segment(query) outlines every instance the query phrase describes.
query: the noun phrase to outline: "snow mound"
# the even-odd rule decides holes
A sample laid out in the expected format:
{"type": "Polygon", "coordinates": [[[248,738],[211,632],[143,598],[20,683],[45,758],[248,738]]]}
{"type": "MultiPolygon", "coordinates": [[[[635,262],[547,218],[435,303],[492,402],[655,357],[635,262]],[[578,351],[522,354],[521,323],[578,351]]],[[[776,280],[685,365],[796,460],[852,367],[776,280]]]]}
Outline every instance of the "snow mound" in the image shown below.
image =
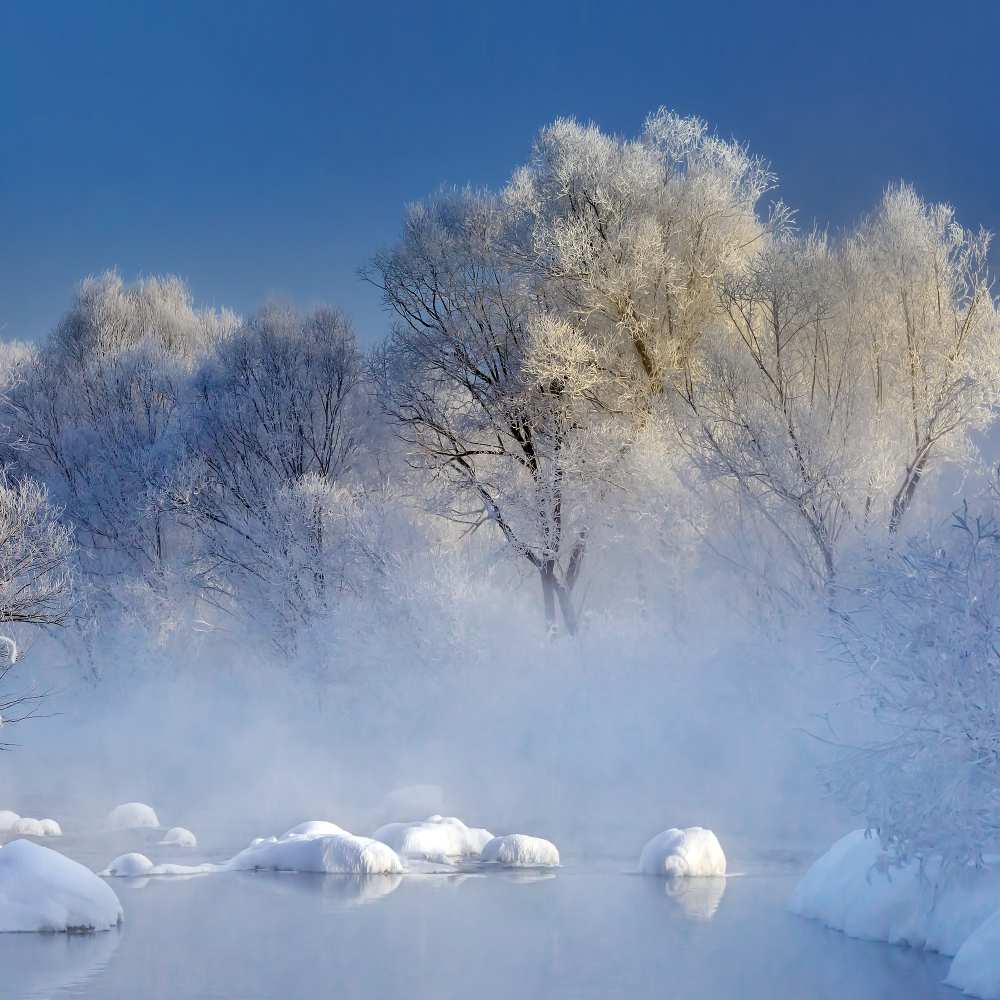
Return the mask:
{"type": "Polygon", "coordinates": [[[107,930],[119,925],[122,919],[122,908],[113,890],[90,870],[57,852],[29,841],[17,840],[0,848],[0,932],[54,932],[107,930]]]}
{"type": "Polygon", "coordinates": [[[160,822],[154,809],[146,804],[135,802],[130,802],[118,806],[112,810],[108,817],[109,826],[114,830],[121,830],[145,828],[160,828],[160,822]]]}
{"type": "Polygon", "coordinates": [[[478,858],[486,844],[493,839],[493,834],[484,829],[467,827],[459,818],[434,815],[423,821],[386,824],[374,832],[373,839],[386,844],[402,857],[438,862],[444,862],[469,858],[478,858]]]}
{"type": "Polygon", "coordinates": [[[395,852],[385,844],[373,839],[341,833],[332,835],[308,837],[296,835],[280,839],[266,839],[252,844],[222,866],[225,870],[268,870],[363,875],[403,873],[405,867],[395,852]]]}
{"type": "Polygon", "coordinates": [[[1000,998],[1000,910],[998,910],[968,937],[958,950],[951,965],[945,984],[961,990],[970,995],[985,998],[1000,998]]]}
{"type": "Polygon", "coordinates": [[[294,837],[301,837],[312,838],[320,836],[331,836],[342,835],[348,833],[344,829],[331,822],[322,820],[315,820],[301,823],[285,832],[280,839],[283,840],[294,837]]]}
{"type": "Polygon", "coordinates": [[[955,956],[946,982],[978,997],[1000,999],[1000,868],[993,866],[944,871],[939,860],[931,859],[920,865],[892,866],[878,837],[859,829],[838,840],[809,870],[791,895],[790,910],[804,917],[813,918],[852,937],[905,945],[955,956]]]}
{"type": "Polygon", "coordinates": [[[173,827],[166,832],[163,838],[159,843],[162,846],[173,846],[189,848],[193,848],[197,846],[197,840],[192,831],[182,827],[173,827]]]}
{"type": "Polygon", "coordinates": [[[712,831],[701,827],[691,827],[686,829],[671,828],[655,836],[643,847],[638,864],[639,871],[644,874],[672,877],[697,877],[726,875],[726,858],[718,839],[712,831]]]}
{"type": "Polygon", "coordinates": [[[140,853],[127,853],[114,859],[102,874],[106,876],[117,877],[126,877],[130,878],[146,876],[152,872],[154,868],[153,862],[147,857],[140,853]]]}
{"type": "Polygon", "coordinates": [[[9,828],[9,832],[19,836],[26,836],[39,838],[63,836],[60,825],[54,820],[48,819],[39,820],[27,817],[18,817],[9,828]]]}
{"type": "Polygon", "coordinates": [[[559,867],[560,861],[558,849],[548,840],[522,834],[512,834],[493,838],[482,847],[481,858],[482,862],[492,862],[508,867],[559,867]]]}
{"type": "Polygon", "coordinates": [[[8,810],[0,810],[0,833],[10,832],[15,824],[21,817],[15,812],[8,810]]]}

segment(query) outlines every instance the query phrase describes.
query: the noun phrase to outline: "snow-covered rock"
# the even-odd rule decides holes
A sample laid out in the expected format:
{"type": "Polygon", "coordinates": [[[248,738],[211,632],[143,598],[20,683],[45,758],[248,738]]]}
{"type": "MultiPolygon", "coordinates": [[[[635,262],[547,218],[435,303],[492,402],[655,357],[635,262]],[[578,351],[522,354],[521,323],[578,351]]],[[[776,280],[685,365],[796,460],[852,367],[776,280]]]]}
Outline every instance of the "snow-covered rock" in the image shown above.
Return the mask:
{"type": "Polygon", "coordinates": [[[348,832],[331,822],[323,820],[314,820],[301,823],[285,832],[280,839],[284,840],[293,837],[302,837],[311,838],[321,836],[327,836],[342,835],[348,832]]]}
{"type": "Polygon", "coordinates": [[[122,908],[113,890],[89,869],[55,851],[26,840],[17,840],[0,848],[0,932],[32,931],[99,931],[116,927],[122,921],[122,908]]]}
{"type": "Polygon", "coordinates": [[[181,827],[174,827],[165,832],[163,839],[158,843],[162,846],[174,846],[188,848],[193,848],[197,846],[197,839],[191,830],[181,827]]]}
{"type": "Polygon", "coordinates": [[[467,827],[459,818],[434,815],[423,821],[386,824],[374,832],[373,839],[386,844],[402,857],[438,862],[444,862],[479,857],[486,844],[493,839],[493,834],[484,829],[467,827]]]}
{"type": "Polygon", "coordinates": [[[1000,866],[943,871],[940,862],[932,859],[923,865],[892,866],[877,836],[859,829],[840,839],[812,866],[794,890],[789,909],[802,916],[815,919],[850,936],[926,949],[956,956],[946,982],[976,996],[1000,999],[1000,866]]]}
{"type": "Polygon", "coordinates": [[[655,836],[643,847],[638,864],[639,871],[644,874],[673,877],[723,876],[726,871],[726,858],[718,839],[712,831],[701,827],[692,827],[684,829],[671,828],[655,836]]]}
{"type": "Polygon", "coordinates": [[[61,826],[54,820],[50,819],[39,820],[27,817],[20,817],[11,824],[9,831],[18,836],[26,836],[40,838],[62,836],[61,826]]]}
{"type": "Polygon", "coordinates": [[[493,838],[484,845],[481,852],[481,861],[495,863],[508,867],[557,867],[560,863],[559,852],[555,845],[548,840],[522,834],[511,834],[493,838]]]}
{"type": "Polygon", "coordinates": [[[14,825],[21,817],[15,812],[8,810],[0,810],[0,833],[6,833],[11,831],[14,825]]]}
{"type": "Polygon", "coordinates": [[[136,802],[130,802],[119,805],[111,811],[108,817],[109,826],[114,830],[121,830],[145,828],[160,828],[160,822],[154,809],[147,804],[136,802]]]}
{"type": "Polygon", "coordinates": [[[222,866],[228,870],[269,870],[361,875],[403,873],[404,867],[401,860],[391,848],[379,841],[346,833],[310,837],[295,835],[277,840],[268,839],[252,844],[222,866]]]}
{"type": "Polygon", "coordinates": [[[103,873],[105,876],[133,878],[145,876],[151,873],[154,868],[153,862],[145,855],[133,852],[122,855],[114,859],[103,873]]]}

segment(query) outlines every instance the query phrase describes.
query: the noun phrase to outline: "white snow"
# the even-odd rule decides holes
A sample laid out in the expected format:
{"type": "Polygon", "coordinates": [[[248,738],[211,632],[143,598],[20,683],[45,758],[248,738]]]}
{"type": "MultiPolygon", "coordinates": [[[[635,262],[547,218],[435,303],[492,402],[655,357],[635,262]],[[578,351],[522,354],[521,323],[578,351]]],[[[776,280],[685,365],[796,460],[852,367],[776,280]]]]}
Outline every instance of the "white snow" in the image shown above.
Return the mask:
{"type": "Polygon", "coordinates": [[[379,841],[342,832],[338,834],[315,836],[292,835],[286,838],[265,840],[252,844],[222,866],[225,870],[270,870],[343,874],[389,874],[402,873],[405,869],[400,859],[392,849],[379,841]]]}
{"type": "Polygon", "coordinates": [[[62,836],[61,826],[54,820],[50,819],[39,820],[27,817],[19,817],[8,828],[10,832],[18,836],[27,836],[39,838],[62,836]]]}
{"type": "Polygon", "coordinates": [[[154,809],[146,804],[137,802],[130,802],[119,805],[111,811],[108,817],[109,826],[114,830],[120,830],[144,828],[160,828],[160,822],[154,809]]]}
{"type": "Polygon", "coordinates": [[[162,846],[173,846],[189,848],[193,848],[197,846],[197,840],[192,831],[182,827],[173,827],[166,832],[163,838],[159,843],[162,846]]]}
{"type": "Polygon", "coordinates": [[[0,810],[0,833],[10,832],[13,826],[21,817],[15,812],[8,810],[0,810]]]}
{"type": "Polygon", "coordinates": [[[446,862],[468,858],[478,858],[486,844],[493,839],[493,834],[484,829],[467,827],[459,818],[434,815],[423,821],[386,824],[375,831],[372,838],[386,844],[402,857],[438,862],[446,862]]]}
{"type": "Polygon", "coordinates": [[[915,862],[904,866],[891,866],[877,836],[858,829],[842,838],[811,867],[794,891],[789,908],[801,916],[817,919],[848,936],[911,946],[955,956],[946,982],[971,994],[993,1000],[1000,997],[1000,866],[968,867],[944,873],[938,860],[926,861],[922,869],[915,862]]]}
{"type": "Polygon", "coordinates": [[[57,852],[27,840],[16,840],[0,848],[0,931],[89,931],[106,930],[117,926],[122,921],[122,908],[113,890],[89,869],[57,852]]]}
{"type": "Polygon", "coordinates": [[[327,836],[342,835],[348,832],[332,822],[321,820],[314,820],[301,823],[285,832],[280,839],[284,840],[293,837],[301,837],[312,838],[320,836],[327,836]]]}
{"type": "Polygon", "coordinates": [[[523,834],[511,834],[493,838],[483,846],[481,856],[482,862],[492,862],[508,867],[557,867],[560,863],[559,852],[555,845],[548,840],[523,834]]]}
{"type": "Polygon", "coordinates": [[[146,856],[140,853],[127,853],[114,859],[102,874],[114,877],[141,877],[150,874],[154,868],[153,862],[146,856]]]}
{"type": "Polygon", "coordinates": [[[643,847],[638,864],[639,871],[644,874],[673,877],[697,877],[726,875],[726,857],[716,836],[711,830],[696,826],[682,829],[671,828],[655,836],[643,847]]]}
{"type": "Polygon", "coordinates": [[[968,936],[957,952],[952,963],[945,983],[974,996],[985,998],[1000,998],[1000,910],[997,911],[968,936]]]}

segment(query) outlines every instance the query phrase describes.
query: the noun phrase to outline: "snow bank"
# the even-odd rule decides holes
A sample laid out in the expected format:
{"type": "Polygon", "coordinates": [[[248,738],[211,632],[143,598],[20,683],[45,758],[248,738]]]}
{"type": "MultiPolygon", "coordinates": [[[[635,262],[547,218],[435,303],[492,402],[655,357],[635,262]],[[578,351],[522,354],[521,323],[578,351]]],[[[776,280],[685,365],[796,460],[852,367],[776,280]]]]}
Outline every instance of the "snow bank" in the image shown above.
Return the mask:
{"type": "Polygon", "coordinates": [[[945,984],[962,990],[971,995],[984,998],[1000,998],[1000,909],[969,935],[958,950],[951,965],[945,984]]]}
{"type": "Polygon", "coordinates": [[[166,832],[163,838],[159,843],[162,846],[174,846],[188,848],[193,848],[197,846],[197,840],[192,831],[182,827],[173,827],[166,832]]]}
{"type": "Polygon", "coordinates": [[[154,809],[146,804],[135,802],[130,802],[118,806],[112,810],[108,817],[109,826],[114,830],[120,830],[144,828],[160,828],[160,822],[154,809]]]}
{"type": "Polygon", "coordinates": [[[789,909],[802,916],[818,920],[853,937],[912,946],[955,956],[946,982],[974,995],[992,1000],[1000,995],[1000,867],[967,868],[943,873],[939,861],[926,862],[922,869],[915,863],[900,867],[891,866],[878,837],[859,829],[842,838],[810,868],[793,893],[789,909]]]}
{"type": "Polygon", "coordinates": [[[118,926],[122,919],[122,908],[113,890],[97,876],[83,866],[59,853],[29,841],[17,840],[0,848],[0,932],[25,931],[92,931],[105,930],[118,926]]]}
{"type": "Polygon", "coordinates": [[[434,815],[423,821],[406,823],[391,823],[378,828],[372,838],[387,845],[402,857],[438,862],[444,862],[469,858],[478,858],[486,844],[493,839],[493,834],[484,829],[467,827],[459,818],[434,815]]]}
{"type": "Polygon", "coordinates": [[[405,869],[400,859],[392,849],[378,840],[343,833],[312,837],[296,835],[280,839],[267,839],[252,844],[222,866],[225,870],[269,870],[361,875],[402,873],[405,869]]]}
{"type": "Polygon", "coordinates": [[[484,845],[481,852],[481,861],[495,863],[508,867],[557,867],[561,863],[558,849],[549,841],[541,838],[520,834],[512,834],[493,838],[484,845]]]}
{"type": "Polygon", "coordinates": [[[15,812],[8,810],[0,810],[0,833],[10,832],[15,824],[21,817],[15,812]]]}
{"type": "Polygon", "coordinates": [[[673,877],[725,876],[726,868],[726,857],[716,836],[711,830],[698,827],[691,827],[686,829],[671,828],[655,836],[643,847],[638,864],[639,871],[644,874],[673,877]]]}

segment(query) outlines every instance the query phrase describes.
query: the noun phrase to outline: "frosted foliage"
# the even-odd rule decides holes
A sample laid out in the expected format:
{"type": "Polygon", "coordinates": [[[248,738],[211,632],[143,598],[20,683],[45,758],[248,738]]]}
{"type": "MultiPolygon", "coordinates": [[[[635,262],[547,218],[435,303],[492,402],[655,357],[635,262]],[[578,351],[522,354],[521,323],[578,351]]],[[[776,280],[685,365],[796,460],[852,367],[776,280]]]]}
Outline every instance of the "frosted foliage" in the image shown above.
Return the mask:
{"type": "Polygon", "coordinates": [[[836,789],[878,829],[887,848],[901,859],[940,853],[958,862],[976,861],[999,847],[1000,772],[995,751],[1000,712],[1000,661],[995,638],[1000,625],[1000,532],[993,517],[995,499],[978,515],[965,508],[951,522],[872,562],[852,593],[853,614],[840,623],[845,652],[856,671],[863,707],[872,714],[876,734],[856,750],[844,751],[830,775],[836,789]]]}

